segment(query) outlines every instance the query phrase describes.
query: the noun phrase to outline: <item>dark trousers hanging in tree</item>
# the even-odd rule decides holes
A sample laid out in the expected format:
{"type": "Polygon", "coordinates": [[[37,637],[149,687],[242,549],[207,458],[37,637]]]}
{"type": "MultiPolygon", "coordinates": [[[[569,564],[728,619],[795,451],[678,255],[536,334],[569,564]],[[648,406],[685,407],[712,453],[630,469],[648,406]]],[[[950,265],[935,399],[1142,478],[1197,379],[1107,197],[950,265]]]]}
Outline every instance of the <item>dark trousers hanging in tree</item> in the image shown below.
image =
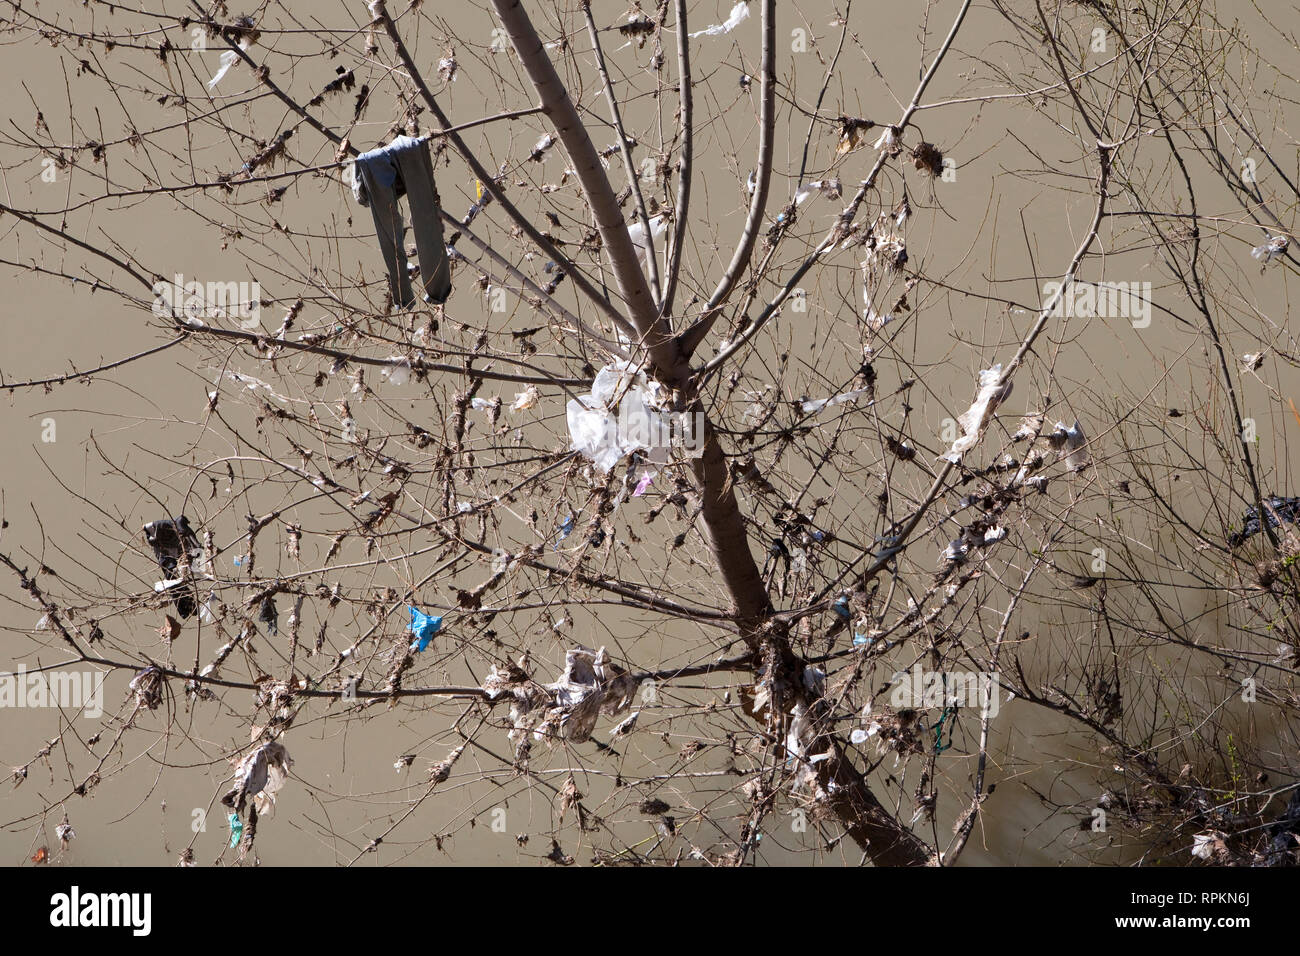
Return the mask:
{"type": "Polygon", "coordinates": [[[370,207],[394,302],[401,307],[409,308],[416,303],[410,279],[404,243],[404,224],[397,200],[403,195],[407,196],[419,263],[419,274],[424,300],[434,304],[444,303],[451,291],[450,263],[443,236],[440,201],[434,180],[431,160],[425,139],[403,136],[386,146],[364,153],[355,160],[354,193],[359,203],[370,207]]]}

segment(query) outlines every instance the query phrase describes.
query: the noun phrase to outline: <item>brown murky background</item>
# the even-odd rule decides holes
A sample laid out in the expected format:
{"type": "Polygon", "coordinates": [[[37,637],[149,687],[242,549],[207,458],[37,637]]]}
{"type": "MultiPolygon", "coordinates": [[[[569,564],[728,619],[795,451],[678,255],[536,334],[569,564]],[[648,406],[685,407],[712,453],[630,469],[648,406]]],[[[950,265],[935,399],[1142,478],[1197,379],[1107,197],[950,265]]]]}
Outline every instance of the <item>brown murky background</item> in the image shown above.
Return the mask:
{"type": "MultiPolygon", "coordinates": [[[[908,180],[917,214],[909,229],[910,266],[991,298],[941,298],[911,318],[907,346],[925,386],[911,400],[930,433],[969,402],[976,370],[1007,357],[1029,322],[1005,301],[1037,302],[1041,277],[1057,277],[1086,229],[1094,203],[1086,189],[1070,195],[1034,174],[1026,144],[1049,163],[1076,164],[1078,150],[1042,117],[1002,100],[921,112],[916,125],[958,162],[956,183],[908,180]]],[[[136,539],[124,554],[115,520],[131,530],[162,513],[147,491],[109,473],[101,454],[138,479],[160,474],[184,487],[181,464],[222,453],[217,435],[200,436],[196,425],[219,368],[194,366],[178,348],[86,382],[0,393],[0,485],[8,528],[0,539],[4,552],[78,580],[82,563],[129,591],[145,591],[157,575],[136,539]],[[57,441],[41,441],[46,420],[54,420],[57,441]]],[[[334,720],[323,706],[289,735],[296,775],[257,834],[258,857],[269,865],[346,863],[422,790],[423,770],[448,749],[431,737],[446,726],[450,710],[406,706],[366,724],[334,720]],[[393,771],[396,756],[419,754],[410,773],[393,771]]],[[[4,203],[23,209],[57,209],[100,190],[96,172],[131,165],[166,182],[182,181],[188,149],[207,168],[222,155],[233,172],[244,149],[206,130],[175,131],[172,154],[111,149],[107,168],[90,163],[45,184],[37,157],[14,146],[34,130],[38,107],[60,143],[124,136],[123,108],[143,126],[159,126],[169,114],[140,88],[165,68],[157,59],[123,49],[118,56],[147,71],[115,99],[94,76],[74,76],[78,51],[52,49],[26,31],[1,37],[7,96],[1,110],[4,203]],[[69,89],[79,133],[68,130],[69,89]]],[[[229,771],[223,758],[247,732],[229,713],[176,701],[176,735],[132,734],[124,755],[101,768],[101,787],[64,805],[78,836],[56,863],[169,865],[190,841],[195,808],[207,810],[207,828],[194,844],[200,864],[216,859],[228,837],[218,797],[229,771]],[[160,771],[164,760],[190,769],[160,771]]],[[[964,863],[1071,864],[1103,844],[1068,815],[1053,816],[1038,793],[1067,806],[1095,799],[1094,748],[1039,711],[1011,702],[995,722],[991,778],[998,786],[964,856],[964,863]]],[[[164,339],[146,309],[65,279],[2,269],[0,369],[8,381],[56,375],[154,347],[164,339]]],[[[696,41],[697,104],[708,114],[729,107],[700,137],[693,240],[714,281],[744,216],[743,179],[753,164],[757,85],[743,93],[738,76],[757,73],[757,8],[735,34],[696,41]]],[[[208,198],[182,192],[69,215],[70,230],[96,245],[109,233],[123,255],[160,274],[260,280],[264,293],[290,301],[303,289],[268,266],[255,272],[223,246],[223,229],[240,221],[208,198]]],[[[893,122],[913,93],[919,72],[948,30],[957,2],[884,4],[857,1],[849,16],[858,44],[847,44],[822,110],[893,122]]],[[[513,834],[548,829],[555,811],[549,791],[510,800],[505,834],[491,829],[495,782],[478,781],[464,762],[451,783],[388,841],[384,862],[533,863],[549,849],[542,839],[520,849],[513,834]],[[440,854],[427,838],[455,831],[440,854]]],[[[1052,338],[1062,388],[1079,387],[1078,417],[1113,396],[1166,388],[1174,398],[1199,391],[1184,367],[1174,382],[1159,373],[1201,343],[1157,314],[1150,329],[1082,320],[1052,338]]],[[[270,247],[371,282],[381,279],[368,224],[335,175],[298,178],[284,204],[234,207],[263,225],[274,217],[297,235],[270,247]]],[[[427,21],[407,36],[428,79],[451,34],[464,62],[459,79],[439,96],[455,122],[530,104],[515,73],[498,85],[465,52],[491,43],[492,19],[478,4],[426,4],[427,21]]],[[[21,788],[0,780],[0,861],[17,865],[53,839],[69,774],[58,746],[50,769],[37,760],[21,788]]],[[[825,371],[827,383],[848,380],[861,356],[829,354],[821,320],[860,303],[856,262],[836,260],[811,291],[809,323],[779,321],[768,329],[772,344],[825,371]]],[[[1017,68],[1003,19],[977,3],[925,101],[1001,91],[977,56],[1017,68]]],[[[355,36],[366,18],[364,3],[296,4],[270,11],[266,22],[288,30],[326,27],[353,46],[335,62],[316,57],[280,81],[302,101],[329,79],[336,64],[361,69],[355,36]]],[[[816,41],[806,54],[782,46],[777,75],[811,109],[840,32],[829,23],[842,4],[779,4],[778,38],[806,28],[816,41]]],[[[33,629],[40,614],[9,579],[0,586],[0,668],[56,663],[61,652],[33,629]]],[[[9,216],[0,217],[2,258],[80,276],[121,276],[73,247],[64,251],[9,216]]],[[[636,641],[646,622],[624,612],[570,607],[574,639],[613,646],[644,667],[662,656],[636,641]]],[[[66,725],[58,711],[0,710],[0,768],[25,764],[66,725]]],[[[808,120],[781,102],[771,217],[792,191],[808,120]]],[[[466,138],[493,165],[531,149],[540,127],[522,122],[478,129],[466,138]]],[[[350,137],[362,150],[381,142],[396,115],[393,81],[375,71],[371,106],[350,137]]],[[[1108,257],[1104,279],[1161,283],[1159,264],[1142,247],[1108,257]]],[[[1251,280],[1258,271],[1248,256],[1259,230],[1226,228],[1207,245],[1251,280]]],[[[197,53],[180,48],[167,68],[185,74],[192,93],[217,69],[219,48],[197,53]]],[[[455,161],[438,179],[447,207],[457,215],[472,202],[473,178],[455,161]]],[[[1249,303],[1284,325],[1288,287],[1279,269],[1249,303]]],[[[1263,432],[1260,452],[1284,488],[1289,467],[1285,433],[1263,432]]],[[[332,162],[333,146],[300,128],[292,155],[303,166],[332,162]]],[[[39,11],[64,23],[112,29],[114,18],[93,4],[85,11],[39,11]]],[[[834,136],[819,129],[810,152],[808,179],[820,178],[833,156],[834,136]]],[[[651,53],[607,41],[607,54],[621,71],[644,70],[651,53]]],[[[836,168],[850,192],[876,155],[868,145],[836,168]]],[[[730,1],[693,4],[692,30],[725,19],[730,1]]],[[[260,101],[244,125],[275,130],[284,108],[260,101]]],[[[583,101],[603,116],[595,70],[583,55],[583,101]]],[[[115,714],[127,694],[124,675],[111,675],[105,687],[105,710],[115,714]]],[[[1281,38],[1260,32],[1255,39],[1275,63],[1295,55],[1281,38]]],[[[277,52],[319,48],[287,32],[262,41],[277,52]]],[[[464,275],[449,312],[483,308],[464,275]]],[[[239,65],[217,91],[227,97],[252,87],[246,68],[239,65]]],[[[347,126],[351,96],[319,111],[337,129],[347,126]]],[[[833,207],[817,199],[800,213],[822,230],[833,207]]],[[[773,844],[758,855],[765,864],[808,861],[773,844]]],[[[1010,405],[1017,415],[1035,399],[1027,379],[1010,405]]],[[[620,4],[594,4],[602,24],[626,15],[620,4]]],[[[1266,408],[1269,396],[1246,378],[1246,403],[1266,408]]],[[[566,22],[579,52],[588,49],[580,18],[566,22]]],[[[236,356],[233,367],[271,379],[255,362],[236,356]]],[[[1297,391],[1293,372],[1271,382],[1284,395],[1297,391]]],[[[98,723],[79,717],[71,731],[84,740],[98,723]]],[[[553,181],[564,161],[557,149],[543,172],[553,181]]],[[[546,37],[559,33],[551,14],[537,13],[546,37]]],[[[71,774],[79,779],[93,767],[81,752],[71,774]]],[[[1295,109],[1276,117],[1278,131],[1292,126],[1295,109]]],[[[653,741],[629,761],[656,758],[653,741]]],[[[689,646],[699,635],[686,627],[676,639],[689,646]]],[[[629,107],[633,127],[650,106],[629,107]]],[[[500,734],[484,739],[507,752],[500,734]]],[[[666,127],[676,100],[667,93],[666,127]]],[[[614,137],[594,131],[598,147],[614,137]]],[[[547,659],[563,659],[556,641],[547,659]]]]}

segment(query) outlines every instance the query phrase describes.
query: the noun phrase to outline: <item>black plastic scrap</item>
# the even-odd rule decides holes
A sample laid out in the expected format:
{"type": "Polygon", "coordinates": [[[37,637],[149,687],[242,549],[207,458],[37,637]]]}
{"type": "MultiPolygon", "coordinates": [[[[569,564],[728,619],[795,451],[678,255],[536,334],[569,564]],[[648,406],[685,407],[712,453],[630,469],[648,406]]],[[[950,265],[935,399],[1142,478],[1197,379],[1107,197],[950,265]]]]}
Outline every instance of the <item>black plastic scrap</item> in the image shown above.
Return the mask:
{"type": "MultiPolygon", "coordinates": [[[[179,567],[183,553],[187,555],[191,564],[201,556],[199,544],[186,516],[182,515],[177,517],[161,519],[145,524],[143,528],[144,535],[166,580],[175,580],[179,578],[179,567]]],[[[187,581],[171,585],[167,589],[180,616],[186,618],[193,614],[197,605],[196,593],[192,582],[187,581]]]]}
{"type": "Polygon", "coordinates": [[[395,303],[404,308],[414,306],[415,300],[410,280],[404,242],[404,224],[396,199],[405,194],[409,204],[425,300],[434,304],[445,302],[451,291],[450,265],[441,222],[441,208],[426,140],[402,135],[388,145],[365,153],[355,159],[354,195],[358,203],[371,208],[378,240],[388,273],[390,288],[395,303]]]}
{"type": "MultiPolygon", "coordinates": [[[[1300,522],[1300,497],[1283,498],[1275,495],[1271,495],[1264,499],[1265,510],[1269,527],[1276,528],[1283,522],[1292,523],[1300,522]]],[[[1262,532],[1263,528],[1257,508],[1251,507],[1243,515],[1243,527],[1241,531],[1231,534],[1228,539],[1228,547],[1235,548],[1251,537],[1262,532]]]]}

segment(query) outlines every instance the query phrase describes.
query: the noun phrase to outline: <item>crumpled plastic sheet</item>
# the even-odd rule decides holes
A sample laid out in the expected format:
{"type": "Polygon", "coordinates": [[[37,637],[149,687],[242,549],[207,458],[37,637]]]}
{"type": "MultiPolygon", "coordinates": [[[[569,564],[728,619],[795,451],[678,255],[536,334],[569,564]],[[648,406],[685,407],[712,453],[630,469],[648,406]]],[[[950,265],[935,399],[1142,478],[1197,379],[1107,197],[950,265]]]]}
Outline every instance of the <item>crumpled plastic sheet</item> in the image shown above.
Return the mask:
{"type": "Polygon", "coordinates": [[[1068,470],[1075,472],[1080,471],[1090,463],[1091,457],[1087,450],[1087,439],[1079,422],[1076,420],[1073,425],[1068,427],[1062,422],[1058,421],[1052,434],[1048,436],[1049,443],[1058,450],[1060,459],[1064,461],[1068,470]]]}
{"type": "Polygon", "coordinates": [[[542,685],[532,681],[519,668],[492,669],[483,685],[494,700],[506,694],[513,695],[510,738],[518,750],[525,750],[529,734],[538,740],[556,737],[576,744],[592,737],[598,717],[618,717],[631,706],[638,684],[632,675],[611,661],[604,647],[596,651],[580,645],[567,651],[564,672],[556,683],[542,685]]]}
{"type": "Polygon", "coordinates": [[[234,786],[221,798],[221,802],[239,814],[243,811],[248,799],[252,799],[259,816],[267,815],[273,810],[276,796],[286,781],[292,761],[284,745],[276,740],[261,745],[244,757],[236,768],[234,786]]]}
{"type": "Polygon", "coordinates": [[[164,576],[164,580],[153,585],[156,592],[171,592],[173,602],[180,616],[185,619],[192,615],[197,605],[197,595],[192,584],[188,584],[179,571],[183,560],[195,567],[202,555],[197,538],[186,516],[182,515],[149,522],[143,526],[143,533],[164,576]]]}
{"type": "Polygon", "coordinates": [[[955,440],[950,450],[944,457],[949,461],[958,462],[964,453],[979,441],[997,408],[1011,394],[1013,382],[1002,382],[1002,365],[998,363],[979,373],[979,390],[973,405],[957,419],[964,433],[955,440]]]}
{"type": "Polygon", "coordinates": [[[566,409],[572,450],[580,452],[602,472],[607,474],[624,456],[636,451],[644,452],[649,461],[657,465],[664,465],[676,455],[699,458],[703,453],[702,436],[695,436],[694,447],[687,447],[685,428],[690,419],[665,409],[666,391],[659,383],[648,380],[644,373],[630,363],[621,360],[603,367],[594,379],[591,393],[569,400],[566,409]]]}
{"type": "Polygon", "coordinates": [[[839,394],[826,399],[806,400],[801,403],[801,409],[804,414],[814,414],[827,408],[854,401],[872,392],[870,388],[863,388],[839,394]]]}
{"type": "Polygon", "coordinates": [[[731,32],[749,17],[749,10],[746,2],[738,2],[733,7],[726,21],[720,24],[714,24],[702,30],[690,33],[690,38],[697,38],[703,36],[720,36],[731,32]]]}
{"type": "MultiPolygon", "coordinates": [[[[240,59],[239,54],[232,50],[227,50],[221,54],[218,70],[208,83],[208,89],[212,90],[225,76],[228,72],[240,59]]],[[[239,42],[239,48],[245,52],[252,46],[253,42],[252,38],[245,38],[239,42]]]]}
{"type": "Polygon", "coordinates": [[[665,215],[661,214],[649,218],[651,242],[647,242],[644,224],[638,221],[628,226],[628,233],[636,249],[636,253],[643,268],[646,264],[646,258],[652,243],[657,243],[667,232],[667,220],[665,215]]]}
{"type": "Polygon", "coordinates": [[[130,682],[128,687],[136,696],[138,704],[152,710],[156,709],[162,702],[163,679],[160,669],[155,666],[149,666],[138,672],[130,682]]]}
{"type": "MultiPolygon", "coordinates": [[[[785,745],[787,759],[799,765],[791,788],[796,791],[815,784],[816,773],[814,765],[831,757],[828,750],[811,756],[808,752],[816,737],[813,715],[803,703],[797,703],[791,710],[785,745]]],[[[826,676],[824,670],[809,665],[803,670],[802,679],[805,690],[813,701],[819,701],[824,694],[826,676]]]]}
{"type": "Polygon", "coordinates": [[[1261,260],[1266,265],[1275,258],[1284,254],[1290,242],[1286,236],[1279,235],[1271,238],[1268,242],[1253,248],[1251,253],[1254,258],[1261,260]]]}
{"type": "MultiPolygon", "coordinates": [[[[1300,497],[1282,497],[1275,495],[1270,495],[1263,500],[1267,524],[1273,528],[1279,528],[1282,522],[1291,523],[1300,523],[1300,497]]],[[[1228,540],[1229,546],[1235,548],[1251,537],[1263,532],[1263,525],[1257,508],[1252,506],[1244,513],[1242,530],[1231,534],[1228,540]]]]}

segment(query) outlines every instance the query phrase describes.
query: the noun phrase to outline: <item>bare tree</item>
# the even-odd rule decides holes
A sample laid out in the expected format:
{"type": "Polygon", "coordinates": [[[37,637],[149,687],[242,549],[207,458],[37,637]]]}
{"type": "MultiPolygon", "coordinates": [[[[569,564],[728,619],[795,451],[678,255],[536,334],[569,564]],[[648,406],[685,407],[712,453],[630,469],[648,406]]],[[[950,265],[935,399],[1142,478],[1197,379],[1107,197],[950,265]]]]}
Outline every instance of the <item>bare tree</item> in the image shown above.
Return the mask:
{"type": "Polygon", "coordinates": [[[107,674],[108,711],[90,736],[72,707],[13,778],[49,771],[50,784],[4,821],[37,848],[52,823],[66,853],[82,799],[122,776],[121,818],[198,772],[230,839],[186,826],[180,860],[242,860],[307,830],[342,863],[464,853],[474,830],[553,863],[733,865],[804,854],[850,864],[953,865],[981,825],[986,858],[1011,858],[1006,820],[1031,819],[1085,859],[1295,863],[1300,820],[1294,731],[1300,501],[1287,497],[1287,429],[1300,422],[1285,390],[1298,358],[1284,319],[1296,147],[1275,134],[1294,99],[1257,38],[1194,0],[935,2],[899,13],[920,60],[904,87],[880,68],[878,13],[860,5],[660,2],[651,8],[498,0],[456,12],[375,1],[319,12],[298,4],[166,4],[146,14],[99,2],[65,15],[9,2],[9,41],[48,47],[0,146],[32,198],[4,197],[4,263],[19,277],[110,302],[115,321],[146,324],[158,341],[87,368],[0,376],[10,395],[105,379],[144,388],[161,353],[183,357],[186,386],[167,389],[129,443],[92,433],[85,447],[106,477],[93,493],[54,470],[47,499],[9,511],[0,543],[14,660],[41,682],[79,667],[107,674]],[[339,788],[325,769],[349,763],[397,772],[398,787],[339,788]],[[433,289],[445,245],[451,295],[404,296],[433,289]],[[432,179],[391,157],[429,154],[432,179]],[[394,217],[407,193],[413,250],[394,217]],[[371,164],[393,162],[399,179],[381,185],[371,164]],[[880,93],[865,107],[861,90],[870,67],[880,93]],[[197,261],[168,246],[205,239],[197,261]]]}

